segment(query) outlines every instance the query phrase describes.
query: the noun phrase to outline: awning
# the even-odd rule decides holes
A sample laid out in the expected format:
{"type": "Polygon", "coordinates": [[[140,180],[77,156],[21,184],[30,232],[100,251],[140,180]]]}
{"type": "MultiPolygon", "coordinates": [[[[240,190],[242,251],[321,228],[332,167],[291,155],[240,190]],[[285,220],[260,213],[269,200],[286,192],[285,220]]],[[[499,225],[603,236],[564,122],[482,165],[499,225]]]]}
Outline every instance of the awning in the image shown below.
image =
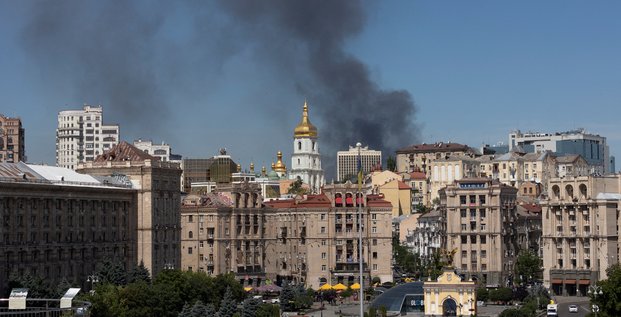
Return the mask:
{"type": "Polygon", "coordinates": [[[554,284],[563,284],[563,280],[561,279],[552,279],[551,283],[554,284]]]}
{"type": "Polygon", "coordinates": [[[568,284],[576,284],[576,280],[574,279],[568,279],[563,281],[565,282],[563,283],[568,284]]]}
{"type": "Polygon", "coordinates": [[[579,284],[582,285],[590,285],[590,280],[581,279],[580,281],[579,279],[579,284]]]}

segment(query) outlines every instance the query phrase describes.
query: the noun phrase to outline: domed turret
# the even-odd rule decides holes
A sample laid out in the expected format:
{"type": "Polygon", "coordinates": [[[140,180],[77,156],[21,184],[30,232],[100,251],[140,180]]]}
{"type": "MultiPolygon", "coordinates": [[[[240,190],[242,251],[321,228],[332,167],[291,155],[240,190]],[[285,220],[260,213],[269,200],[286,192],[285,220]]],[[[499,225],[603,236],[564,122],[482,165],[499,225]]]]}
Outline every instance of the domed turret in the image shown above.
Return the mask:
{"type": "Polygon", "coordinates": [[[308,108],[306,100],[303,107],[303,113],[301,121],[298,125],[294,130],[294,138],[305,137],[317,137],[317,128],[313,125],[311,123],[308,116],[308,108]]]}
{"type": "Polygon", "coordinates": [[[277,161],[275,165],[273,166],[273,170],[279,173],[286,174],[286,166],[282,161],[282,153],[283,152],[279,151],[277,153],[277,161]]]}

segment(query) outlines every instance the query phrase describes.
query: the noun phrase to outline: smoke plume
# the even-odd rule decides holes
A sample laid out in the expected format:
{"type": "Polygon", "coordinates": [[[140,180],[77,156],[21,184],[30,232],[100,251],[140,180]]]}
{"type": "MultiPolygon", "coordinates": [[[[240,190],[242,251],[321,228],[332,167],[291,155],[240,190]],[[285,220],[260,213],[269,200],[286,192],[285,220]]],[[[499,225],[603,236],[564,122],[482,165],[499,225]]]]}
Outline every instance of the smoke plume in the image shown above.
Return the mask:
{"type": "MultiPolygon", "coordinates": [[[[307,98],[311,109],[311,119],[318,126],[321,140],[324,168],[333,169],[335,152],[359,142],[384,152],[384,156],[393,155],[396,148],[418,140],[414,122],[416,109],[411,96],[407,91],[385,89],[373,81],[366,65],[345,50],[346,42],[361,32],[366,23],[365,8],[360,0],[334,1],[329,0],[307,1],[277,0],[266,1],[240,0],[170,2],[166,1],[88,1],[67,0],[36,2],[22,37],[23,47],[45,73],[54,75],[49,80],[65,80],[72,86],[77,98],[86,102],[104,103],[106,117],[122,118],[121,130],[136,135],[161,135],[174,132],[174,127],[166,126],[167,118],[183,111],[195,111],[173,101],[172,95],[184,94],[187,99],[199,99],[222,74],[225,62],[243,51],[250,56],[248,62],[268,68],[279,77],[283,87],[290,87],[301,98],[279,107],[299,119],[302,98],[307,98]],[[183,20],[182,26],[172,25],[183,20]]],[[[272,98],[264,94],[253,99],[272,98]]]]}

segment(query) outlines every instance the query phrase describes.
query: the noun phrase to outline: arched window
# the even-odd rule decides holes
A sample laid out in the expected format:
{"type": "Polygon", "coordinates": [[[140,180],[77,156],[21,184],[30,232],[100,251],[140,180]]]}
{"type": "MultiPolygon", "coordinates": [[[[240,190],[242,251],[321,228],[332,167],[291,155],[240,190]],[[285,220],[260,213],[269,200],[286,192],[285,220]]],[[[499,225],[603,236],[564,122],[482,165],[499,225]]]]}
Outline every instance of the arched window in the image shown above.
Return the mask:
{"type": "Polygon", "coordinates": [[[189,239],[192,239],[193,237],[193,232],[191,231],[189,231],[188,236],[189,239]]]}
{"type": "Polygon", "coordinates": [[[298,150],[301,150],[302,149],[302,145],[301,142],[298,142],[298,150]]]}
{"type": "Polygon", "coordinates": [[[554,185],[552,188],[553,193],[553,197],[557,199],[560,198],[560,189],[558,185],[554,185]]]}
{"type": "Polygon", "coordinates": [[[586,199],[587,197],[587,186],[584,184],[580,184],[579,186],[580,194],[582,199],[586,199]]]}
{"type": "Polygon", "coordinates": [[[571,185],[567,185],[566,188],[566,196],[571,199],[573,199],[574,194],[573,193],[573,187],[571,185]]]}
{"type": "Polygon", "coordinates": [[[313,140],[312,144],[312,148],[314,152],[316,149],[316,144],[313,140]]]}

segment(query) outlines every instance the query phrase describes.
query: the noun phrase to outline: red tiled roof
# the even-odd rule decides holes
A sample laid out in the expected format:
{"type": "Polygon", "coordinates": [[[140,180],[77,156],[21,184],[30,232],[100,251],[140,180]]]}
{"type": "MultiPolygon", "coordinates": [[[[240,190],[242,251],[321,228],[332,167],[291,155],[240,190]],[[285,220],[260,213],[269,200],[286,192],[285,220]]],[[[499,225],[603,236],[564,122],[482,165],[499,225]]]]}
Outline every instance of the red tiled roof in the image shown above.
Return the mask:
{"type": "Polygon", "coordinates": [[[413,172],[410,174],[410,178],[416,180],[425,180],[426,178],[426,174],[423,172],[413,172]]]}
{"type": "Polygon", "coordinates": [[[471,148],[469,146],[457,143],[449,143],[439,142],[434,144],[425,144],[427,143],[413,145],[399,149],[395,152],[400,153],[418,153],[435,152],[458,151],[467,151],[471,148]]]}
{"type": "Polygon", "coordinates": [[[401,181],[398,181],[398,189],[402,190],[406,190],[404,189],[410,190],[411,188],[410,186],[405,183],[401,181]]]}
{"type": "Polygon", "coordinates": [[[535,204],[522,204],[524,205],[520,205],[529,212],[532,213],[539,213],[543,210],[542,209],[541,205],[535,204]]]}
{"type": "Polygon", "coordinates": [[[367,195],[367,206],[372,207],[388,207],[392,208],[392,204],[388,201],[384,200],[384,196],[382,195],[367,195]]]}
{"type": "Polygon", "coordinates": [[[95,158],[94,162],[99,163],[110,161],[116,162],[127,161],[136,161],[155,160],[159,160],[159,157],[155,157],[150,155],[130,144],[124,141],[123,141],[116,145],[108,151],[100,155],[95,158]]]}
{"type": "Polygon", "coordinates": [[[318,195],[308,195],[306,200],[300,201],[297,206],[304,207],[331,207],[331,202],[329,198],[324,194],[320,194],[318,195]]]}
{"type": "Polygon", "coordinates": [[[265,202],[264,201],[265,206],[275,208],[290,208],[295,207],[295,200],[291,199],[288,199],[284,200],[272,200],[265,202]]]}

